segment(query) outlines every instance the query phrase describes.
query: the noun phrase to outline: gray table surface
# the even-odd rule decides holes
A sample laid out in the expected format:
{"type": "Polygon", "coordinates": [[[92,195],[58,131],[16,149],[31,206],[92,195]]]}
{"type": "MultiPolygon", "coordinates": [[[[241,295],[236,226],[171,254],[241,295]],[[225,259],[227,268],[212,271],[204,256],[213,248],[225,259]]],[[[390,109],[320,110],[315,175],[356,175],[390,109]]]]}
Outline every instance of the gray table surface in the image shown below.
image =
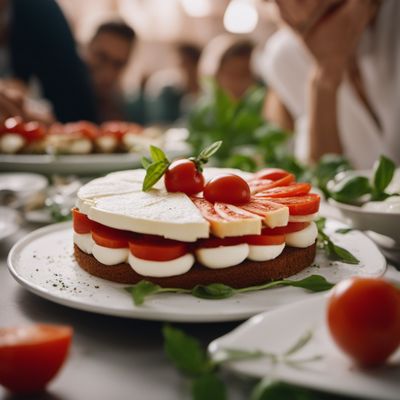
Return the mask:
{"type": "MultiPolygon", "coordinates": [[[[152,322],[98,315],[65,307],[40,298],[24,289],[8,273],[6,257],[13,244],[36,227],[32,225],[25,225],[14,235],[0,242],[0,326],[12,326],[32,323],[45,322],[71,325],[74,329],[73,347],[68,360],[63,369],[51,383],[46,393],[33,399],[42,400],[101,400],[105,399],[120,400],[130,399],[151,400],[183,400],[190,399],[187,381],[169,362],[163,351],[163,341],[161,333],[162,322],[152,322]]],[[[179,328],[196,337],[206,346],[210,341],[230,331],[241,322],[236,323],[174,324],[179,328]]],[[[228,384],[230,400],[247,399],[254,382],[225,373],[224,378],[228,384]]],[[[0,400],[16,400],[17,397],[10,395],[0,387],[0,400]]]]}

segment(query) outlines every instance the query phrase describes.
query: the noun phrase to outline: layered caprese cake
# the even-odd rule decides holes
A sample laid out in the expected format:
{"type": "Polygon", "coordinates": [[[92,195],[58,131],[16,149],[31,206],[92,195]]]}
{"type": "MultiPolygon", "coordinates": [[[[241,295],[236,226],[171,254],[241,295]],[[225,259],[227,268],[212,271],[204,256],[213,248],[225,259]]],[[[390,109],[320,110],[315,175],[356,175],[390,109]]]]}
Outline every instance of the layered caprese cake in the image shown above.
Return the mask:
{"type": "Polygon", "coordinates": [[[91,274],[117,282],[134,284],[145,278],[162,286],[191,288],[198,284],[222,283],[235,287],[246,287],[290,276],[312,264],[315,256],[317,228],[313,221],[317,215],[320,199],[317,194],[310,193],[311,185],[307,183],[296,183],[294,175],[279,169],[265,169],[255,174],[233,169],[202,168],[202,164],[207,161],[208,156],[175,161],[170,163],[162,153],[153,153],[153,160],[146,159],[144,163],[145,169],[115,172],[89,182],[79,190],[76,207],[73,211],[73,220],[75,257],[80,266],[91,274]]]}

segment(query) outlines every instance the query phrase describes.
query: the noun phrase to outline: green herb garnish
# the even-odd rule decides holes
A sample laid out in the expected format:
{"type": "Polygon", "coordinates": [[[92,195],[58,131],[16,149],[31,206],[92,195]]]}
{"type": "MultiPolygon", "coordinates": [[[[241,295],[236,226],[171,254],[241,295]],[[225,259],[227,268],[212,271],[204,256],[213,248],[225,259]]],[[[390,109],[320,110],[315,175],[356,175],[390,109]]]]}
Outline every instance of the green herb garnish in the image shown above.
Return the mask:
{"type": "Polygon", "coordinates": [[[333,243],[329,237],[324,231],[326,219],[322,217],[315,221],[318,229],[318,243],[319,247],[323,249],[326,253],[329,259],[339,261],[350,264],[359,264],[360,261],[352,254],[347,250],[333,243]]]}
{"type": "Polygon", "coordinates": [[[215,283],[208,285],[196,285],[193,289],[171,288],[163,288],[146,280],[142,280],[134,285],[124,289],[131,294],[133,301],[136,306],[143,304],[146,297],[157,294],[164,293],[174,293],[189,294],[195,297],[212,300],[216,300],[225,299],[237,294],[275,288],[273,287],[286,286],[298,287],[313,292],[317,292],[329,290],[333,285],[322,276],[318,275],[312,275],[301,280],[293,280],[285,279],[266,283],[262,285],[253,286],[245,288],[235,289],[227,285],[219,283],[215,283]]]}
{"type": "MultiPolygon", "coordinates": [[[[142,191],[148,191],[160,180],[167,170],[171,163],[168,159],[163,150],[155,146],[151,145],[150,148],[150,157],[152,158],[143,157],[141,161],[143,168],[147,171],[143,182],[142,191]]],[[[213,143],[209,146],[202,150],[198,156],[189,158],[192,161],[196,164],[197,169],[201,172],[203,165],[207,163],[210,157],[215,154],[222,145],[222,141],[218,141],[213,143]]]]}

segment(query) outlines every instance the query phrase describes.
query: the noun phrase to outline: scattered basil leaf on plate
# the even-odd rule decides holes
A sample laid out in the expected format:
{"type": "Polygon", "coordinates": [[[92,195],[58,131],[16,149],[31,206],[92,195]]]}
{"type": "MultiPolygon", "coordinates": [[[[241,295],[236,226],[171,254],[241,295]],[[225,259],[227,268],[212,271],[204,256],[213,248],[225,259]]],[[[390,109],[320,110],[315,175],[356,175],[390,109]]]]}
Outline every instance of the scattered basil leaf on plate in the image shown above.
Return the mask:
{"type": "Polygon", "coordinates": [[[154,184],[158,182],[164,174],[167,169],[168,169],[169,163],[163,160],[158,161],[154,162],[147,167],[146,171],[146,175],[144,179],[143,184],[142,190],[147,191],[151,189],[154,185],[154,184]]]}
{"type": "Polygon", "coordinates": [[[201,376],[193,380],[191,385],[192,399],[195,400],[228,400],[227,390],[224,383],[217,375],[213,373],[209,373],[201,376]]]}
{"type": "Polygon", "coordinates": [[[228,298],[234,295],[236,291],[232,287],[219,283],[215,283],[207,285],[197,285],[192,289],[191,293],[193,296],[205,299],[223,299],[228,298]]]}
{"type": "Polygon", "coordinates": [[[353,231],[353,228],[340,228],[336,230],[335,233],[343,234],[343,235],[353,231]]]}

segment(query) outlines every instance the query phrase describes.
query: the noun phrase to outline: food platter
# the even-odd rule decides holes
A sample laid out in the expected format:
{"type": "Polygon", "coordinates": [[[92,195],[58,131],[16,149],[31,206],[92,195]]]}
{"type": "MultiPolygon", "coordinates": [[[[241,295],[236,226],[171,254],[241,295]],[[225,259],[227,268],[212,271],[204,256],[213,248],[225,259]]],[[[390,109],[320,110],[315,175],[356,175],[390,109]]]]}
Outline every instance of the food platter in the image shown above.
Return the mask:
{"type": "MultiPolygon", "coordinates": [[[[80,268],[73,257],[72,224],[68,222],[44,227],[26,236],[14,246],[9,255],[8,262],[9,269],[14,278],[26,289],[50,301],[74,308],[102,314],[141,319],[188,322],[209,322],[242,320],[266,310],[271,310],[290,303],[315,296],[299,288],[287,287],[236,295],[230,298],[221,300],[208,300],[200,299],[184,294],[167,293],[151,297],[141,306],[134,306],[130,295],[123,290],[125,285],[113,283],[90,275],[80,268]]],[[[323,253],[318,252],[315,264],[290,279],[301,279],[312,274],[320,274],[333,283],[354,275],[373,276],[382,276],[386,269],[386,261],[373,242],[361,232],[353,231],[345,235],[334,233],[338,229],[346,226],[334,220],[327,220],[326,231],[335,242],[349,250],[361,260],[357,266],[328,260],[323,253]]]]}

